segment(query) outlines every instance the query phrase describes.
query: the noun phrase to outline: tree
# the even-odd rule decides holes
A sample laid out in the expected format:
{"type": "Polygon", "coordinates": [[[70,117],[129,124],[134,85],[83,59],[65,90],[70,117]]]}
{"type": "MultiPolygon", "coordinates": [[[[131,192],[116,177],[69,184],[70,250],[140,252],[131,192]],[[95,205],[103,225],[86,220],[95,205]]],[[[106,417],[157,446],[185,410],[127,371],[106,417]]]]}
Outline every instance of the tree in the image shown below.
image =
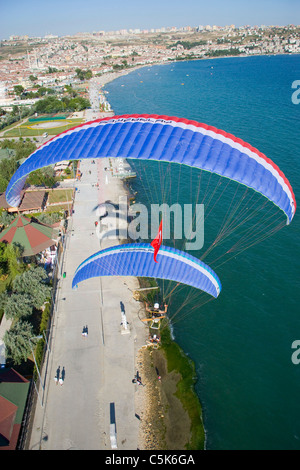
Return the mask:
{"type": "Polygon", "coordinates": [[[45,186],[51,188],[55,186],[56,182],[54,175],[54,171],[52,167],[45,167],[45,168],[34,171],[28,176],[27,181],[28,184],[36,186],[45,186]]]}
{"type": "MultiPolygon", "coordinates": [[[[5,227],[9,225],[14,219],[15,217],[16,216],[3,209],[1,210],[0,211],[0,225],[2,225],[5,227]]],[[[1,176],[0,178],[1,180],[1,176]]]]}
{"type": "Polygon", "coordinates": [[[24,268],[24,262],[20,261],[21,253],[21,249],[17,245],[13,244],[4,243],[0,243],[0,274],[7,276],[6,283],[8,287],[12,282],[15,277],[23,272],[24,268]]]}
{"type": "Polygon", "coordinates": [[[60,100],[52,96],[39,100],[35,105],[35,112],[39,113],[40,114],[45,113],[52,114],[50,113],[55,113],[63,111],[65,111],[65,107],[64,103],[60,100]]]}
{"type": "Polygon", "coordinates": [[[14,91],[16,95],[21,96],[22,94],[25,90],[23,86],[21,85],[17,85],[15,86],[14,87],[14,91]]]}
{"type": "Polygon", "coordinates": [[[36,216],[36,217],[40,223],[41,222],[42,224],[51,225],[55,223],[60,221],[62,218],[63,217],[61,212],[55,212],[49,213],[43,212],[40,215],[36,216]]]}
{"type": "Polygon", "coordinates": [[[5,315],[7,319],[16,320],[30,316],[32,314],[33,306],[32,300],[30,294],[22,294],[14,293],[9,297],[7,299],[4,308],[5,315]]]}
{"type": "Polygon", "coordinates": [[[42,307],[42,306],[49,297],[52,288],[44,283],[49,279],[43,267],[37,267],[32,267],[14,279],[13,286],[14,292],[23,295],[28,295],[33,306],[38,309],[42,307]]]}
{"type": "Polygon", "coordinates": [[[9,181],[6,179],[0,174],[0,193],[1,193],[5,192],[8,185],[9,181]]]}
{"type": "Polygon", "coordinates": [[[5,158],[1,160],[0,165],[0,171],[1,177],[5,180],[9,181],[19,166],[15,157],[11,157],[9,158],[5,158]]]}
{"type": "Polygon", "coordinates": [[[77,76],[81,81],[88,80],[92,78],[93,74],[91,70],[81,70],[80,68],[76,68],[75,71],[77,75],[77,76]]]}
{"type": "Polygon", "coordinates": [[[31,353],[32,347],[37,343],[37,339],[32,336],[34,336],[33,329],[32,325],[28,322],[24,321],[17,321],[10,330],[6,331],[3,337],[4,345],[5,343],[6,353],[7,357],[11,358],[16,364],[20,364],[24,361],[26,361],[31,353]]]}
{"type": "Polygon", "coordinates": [[[67,107],[69,110],[80,111],[89,107],[90,107],[90,103],[89,100],[82,97],[77,97],[68,101],[67,106],[67,107]]]}
{"type": "Polygon", "coordinates": [[[72,85],[65,85],[65,87],[64,87],[66,92],[73,98],[75,98],[78,94],[72,87],[72,85]]]}
{"type": "Polygon", "coordinates": [[[17,105],[13,105],[12,113],[14,116],[18,116],[19,114],[19,107],[17,105]]]}

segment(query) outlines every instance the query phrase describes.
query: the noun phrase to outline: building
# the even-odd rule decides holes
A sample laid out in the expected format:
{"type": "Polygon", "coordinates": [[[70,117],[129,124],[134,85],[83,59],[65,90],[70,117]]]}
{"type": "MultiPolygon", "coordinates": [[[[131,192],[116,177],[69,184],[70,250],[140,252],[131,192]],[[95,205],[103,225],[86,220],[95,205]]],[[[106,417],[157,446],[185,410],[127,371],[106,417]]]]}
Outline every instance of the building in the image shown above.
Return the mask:
{"type": "Polygon", "coordinates": [[[7,228],[0,233],[0,242],[12,244],[13,243],[20,247],[22,251],[22,256],[25,257],[33,256],[43,251],[52,246],[56,245],[56,237],[57,239],[56,231],[51,227],[29,218],[19,215],[7,228]]]}
{"type": "Polygon", "coordinates": [[[38,190],[34,191],[23,191],[21,195],[21,202],[19,207],[12,207],[7,204],[5,196],[5,193],[0,194],[0,209],[5,209],[11,213],[22,213],[39,212],[43,211],[46,203],[47,197],[47,192],[44,190],[38,190]]]}
{"type": "Polygon", "coordinates": [[[18,442],[20,436],[20,432],[26,406],[30,386],[30,382],[12,368],[4,368],[0,370],[0,450],[17,450],[18,442]]]}

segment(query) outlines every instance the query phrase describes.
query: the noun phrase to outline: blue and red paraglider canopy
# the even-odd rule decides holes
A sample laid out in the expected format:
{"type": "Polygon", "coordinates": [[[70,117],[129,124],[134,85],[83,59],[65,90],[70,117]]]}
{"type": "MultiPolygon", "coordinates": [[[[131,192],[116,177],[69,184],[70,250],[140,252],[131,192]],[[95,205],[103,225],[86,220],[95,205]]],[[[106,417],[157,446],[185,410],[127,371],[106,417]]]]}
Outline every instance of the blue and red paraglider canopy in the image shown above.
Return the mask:
{"type": "Polygon", "coordinates": [[[12,206],[17,206],[20,201],[20,196],[27,177],[30,172],[63,160],[116,157],[173,162],[205,170],[233,180],[250,188],[263,195],[281,209],[287,215],[287,223],[292,222],[296,209],[296,201],[291,185],[285,176],[275,163],[255,148],[230,134],[207,125],[193,121],[173,117],[154,115],[124,115],[109,117],[82,124],[64,132],[54,137],[37,149],[19,168],[13,176],[6,190],[6,201],[12,206]]]}

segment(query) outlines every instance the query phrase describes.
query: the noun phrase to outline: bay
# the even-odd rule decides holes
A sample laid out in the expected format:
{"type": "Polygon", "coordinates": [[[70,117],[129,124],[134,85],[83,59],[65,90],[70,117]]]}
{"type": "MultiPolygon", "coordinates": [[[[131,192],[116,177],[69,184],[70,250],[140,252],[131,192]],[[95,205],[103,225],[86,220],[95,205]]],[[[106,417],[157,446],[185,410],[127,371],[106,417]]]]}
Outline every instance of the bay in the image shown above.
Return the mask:
{"type": "MultiPolygon", "coordinates": [[[[251,247],[219,268],[217,272],[223,287],[219,298],[198,308],[198,299],[194,294],[174,326],[175,339],[196,364],[197,378],[196,390],[202,404],[207,449],[300,449],[300,365],[292,364],[292,342],[300,339],[300,286],[299,282],[300,240],[299,210],[291,224],[257,245],[251,247]]],[[[160,114],[193,119],[224,130],[248,142],[269,157],[279,166],[291,183],[297,200],[300,192],[300,106],[292,103],[292,82],[300,79],[300,55],[295,55],[230,58],[171,63],[138,69],[106,85],[108,99],[116,114],[160,114]]],[[[141,175],[134,184],[138,192],[137,199],[144,203],[156,197],[161,187],[164,169],[148,174],[147,187],[142,168],[137,168],[141,175]]],[[[172,170],[172,187],[181,186],[180,201],[184,202],[192,187],[190,172],[182,169],[179,180],[178,170],[172,170]]],[[[185,292],[177,297],[177,302],[184,298],[185,292]]]]}

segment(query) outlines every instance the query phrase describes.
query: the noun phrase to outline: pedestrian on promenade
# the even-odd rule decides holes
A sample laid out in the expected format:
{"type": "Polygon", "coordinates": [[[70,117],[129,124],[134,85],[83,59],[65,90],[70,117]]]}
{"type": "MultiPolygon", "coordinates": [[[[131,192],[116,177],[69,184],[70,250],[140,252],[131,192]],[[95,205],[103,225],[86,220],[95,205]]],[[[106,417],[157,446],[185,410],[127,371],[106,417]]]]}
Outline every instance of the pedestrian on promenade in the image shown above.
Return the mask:
{"type": "Polygon", "coordinates": [[[83,327],[82,334],[83,337],[87,337],[88,335],[88,327],[87,325],[83,327]]]}
{"type": "Polygon", "coordinates": [[[56,377],[55,375],[54,380],[56,384],[56,386],[59,380],[60,372],[60,366],[59,366],[56,371],[56,377]]]}
{"type": "Polygon", "coordinates": [[[61,373],[61,378],[60,376],[59,381],[60,385],[63,385],[65,377],[65,371],[64,366],[61,373]]]}

